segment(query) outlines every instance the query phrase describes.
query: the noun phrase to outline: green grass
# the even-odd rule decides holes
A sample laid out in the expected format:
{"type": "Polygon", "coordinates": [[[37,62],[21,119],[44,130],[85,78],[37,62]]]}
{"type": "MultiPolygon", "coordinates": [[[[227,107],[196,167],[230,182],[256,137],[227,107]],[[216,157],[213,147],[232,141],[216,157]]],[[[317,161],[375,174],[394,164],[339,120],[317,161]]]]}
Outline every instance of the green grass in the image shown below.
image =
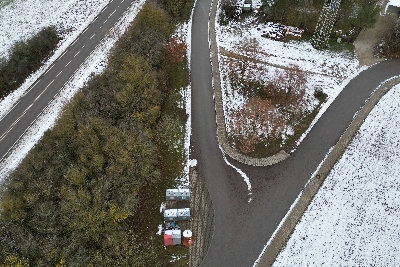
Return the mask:
{"type": "Polygon", "coordinates": [[[187,61],[185,60],[180,64],[176,64],[168,69],[169,77],[169,87],[174,88],[162,106],[164,122],[159,124],[164,126],[159,129],[159,155],[161,164],[160,168],[162,173],[162,178],[154,183],[149,183],[139,195],[140,203],[134,220],[133,225],[138,226],[137,232],[142,239],[147,239],[153,236],[154,238],[148,241],[153,243],[143,249],[152,249],[146,253],[155,253],[154,262],[147,263],[153,266],[187,266],[189,259],[189,248],[182,245],[169,246],[164,249],[163,236],[154,235],[157,230],[157,226],[163,222],[163,216],[159,211],[160,204],[165,201],[165,190],[169,188],[174,188],[178,186],[176,179],[182,175],[185,162],[184,139],[184,134],[183,130],[187,117],[184,109],[178,107],[178,104],[182,102],[182,98],[179,92],[179,89],[188,85],[189,81],[188,76],[187,61]],[[174,256],[178,259],[172,262],[172,256],[174,256]]]}

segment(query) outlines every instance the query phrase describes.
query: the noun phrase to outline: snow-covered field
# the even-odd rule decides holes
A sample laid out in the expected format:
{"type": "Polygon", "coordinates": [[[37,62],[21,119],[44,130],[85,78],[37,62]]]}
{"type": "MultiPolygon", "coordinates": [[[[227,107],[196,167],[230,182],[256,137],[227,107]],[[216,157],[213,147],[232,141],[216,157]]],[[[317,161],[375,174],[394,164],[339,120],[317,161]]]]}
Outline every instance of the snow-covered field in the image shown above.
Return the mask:
{"type": "Polygon", "coordinates": [[[65,50],[76,38],[91,22],[109,2],[109,0],[90,0],[86,1],[72,0],[64,0],[58,1],[52,0],[48,1],[34,0],[15,0],[14,2],[0,9],[0,58],[8,58],[11,47],[18,41],[25,41],[35,35],[43,28],[49,26],[54,26],[63,39],[59,43],[54,55],[36,72],[29,76],[19,89],[10,94],[0,102],[0,119],[4,116],[21,97],[26,91],[65,50]]]}
{"type": "Polygon", "coordinates": [[[400,85],[397,85],[383,97],[367,118],[342,157],[335,166],[296,227],[286,247],[278,256],[274,266],[400,266],[400,230],[400,140],[398,132],[400,125],[400,85]]]}
{"type": "Polygon", "coordinates": [[[71,0],[45,1],[38,0],[15,0],[14,2],[0,9],[0,58],[8,57],[9,50],[16,41],[25,41],[37,33],[43,28],[51,25],[55,26],[58,32],[62,33],[62,38],[66,39],[70,36],[82,26],[85,26],[90,23],[92,18],[98,14],[102,8],[108,4],[109,0],[85,0],[87,1],[71,0]]]}
{"type": "MultiPolygon", "coordinates": [[[[20,35],[20,40],[27,38],[45,26],[49,25],[53,22],[45,18],[52,17],[54,12],[59,14],[54,21],[62,21],[58,29],[72,29],[73,31],[65,35],[63,42],[56,51],[54,56],[47,61],[43,67],[35,73],[30,76],[20,88],[0,102],[0,118],[4,115],[46,69],[74,40],[96,16],[108,2],[108,0],[99,1],[81,1],[77,0],[63,1],[50,0],[52,1],[26,0],[24,1],[18,1],[0,10],[1,21],[7,21],[11,25],[14,18],[14,12],[19,14],[19,19],[13,22],[17,24],[21,21],[31,22],[30,26],[33,30],[25,35],[20,35]],[[28,9],[34,9],[41,10],[39,17],[35,12],[31,13],[28,9]],[[36,19],[41,26],[36,28],[31,25],[36,19]],[[80,4],[83,2],[88,3],[94,3],[90,7],[80,4]],[[45,3],[42,10],[41,3],[45,3]],[[5,10],[12,9],[6,13],[5,10]]],[[[76,72],[63,89],[37,119],[32,126],[28,129],[23,138],[18,141],[14,148],[0,164],[0,181],[4,179],[9,172],[14,169],[30,150],[41,138],[46,130],[52,128],[63,107],[85,83],[89,80],[91,73],[99,74],[104,70],[107,65],[107,57],[109,52],[115,43],[138,13],[146,0],[136,0],[109,32],[110,33],[85,61],[76,72]]],[[[0,31],[2,37],[5,33],[0,31]]],[[[25,27],[23,23],[21,27],[25,27]]],[[[18,29],[14,26],[14,30],[18,29]]]]}
{"type": "MultiPolygon", "coordinates": [[[[267,38],[261,37],[263,32],[274,26],[271,24],[259,24],[255,22],[254,17],[249,17],[243,22],[230,22],[227,26],[223,26],[217,23],[216,27],[219,50],[219,55],[222,93],[224,105],[224,110],[226,118],[227,132],[230,133],[229,122],[233,119],[229,116],[235,110],[241,109],[248,99],[232,88],[229,78],[229,66],[228,61],[232,59],[232,54],[235,57],[247,56],[256,60],[251,64],[252,68],[247,69],[245,75],[246,79],[252,79],[265,84],[275,76],[278,71],[289,67],[294,64],[307,74],[308,80],[306,91],[306,96],[309,100],[306,109],[311,111],[318,103],[313,96],[315,90],[320,89],[328,95],[328,99],[320,111],[312,125],[313,125],[332,102],[348,82],[361,71],[357,58],[350,52],[341,52],[319,51],[313,48],[309,42],[295,40],[288,42],[277,41],[267,38]]],[[[218,12],[222,12],[219,8],[218,12]]]]}

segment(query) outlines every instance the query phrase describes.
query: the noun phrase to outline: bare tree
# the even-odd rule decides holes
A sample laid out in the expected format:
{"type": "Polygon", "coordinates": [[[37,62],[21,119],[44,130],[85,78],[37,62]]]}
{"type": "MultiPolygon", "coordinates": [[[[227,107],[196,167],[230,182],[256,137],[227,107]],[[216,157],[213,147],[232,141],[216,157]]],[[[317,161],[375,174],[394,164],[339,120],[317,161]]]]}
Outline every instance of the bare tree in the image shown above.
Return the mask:
{"type": "Polygon", "coordinates": [[[267,96],[272,102],[283,110],[291,113],[300,115],[302,112],[302,105],[304,104],[307,85],[308,80],[307,75],[308,74],[301,70],[297,65],[291,64],[288,69],[281,70],[277,70],[275,76],[265,88],[267,96]]]}
{"type": "Polygon", "coordinates": [[[248,153],[254,150],[256,144],[261,142],[266,141],[270,138],[276,138],[285,128],[285,121],[271,101],[267,99],[263,100],[259,98],[251,98],[243,107],[231,113],[231,121],[229,122],[229,126],[233,135],[237,137],[240,142],[239,148],[244,153],[248,153]]]}

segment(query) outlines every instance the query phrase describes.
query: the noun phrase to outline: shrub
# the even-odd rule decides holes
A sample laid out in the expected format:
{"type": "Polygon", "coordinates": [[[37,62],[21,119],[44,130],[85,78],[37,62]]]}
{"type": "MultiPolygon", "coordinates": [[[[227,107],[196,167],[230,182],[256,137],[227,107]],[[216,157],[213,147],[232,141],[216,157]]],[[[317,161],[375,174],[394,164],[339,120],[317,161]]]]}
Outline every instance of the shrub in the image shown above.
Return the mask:
{"type": "Polygon", "coordinates": [[[267,140],[271,138],[276,138],[286,127],[285,121],[275,106],[267,99],[263,100],[259,98],[251,98],[243,107],[235,111],[231,115],[232,119],[229,123],[229,127],[231,130],[232,135],[236,136],[240,142],[239,147],[243,153],[248,153],[253,151],[256,144],[267,140]]]}
{"type": "Polygon", "coordinates": [[[0,97],[3,97],[19,87],[31,73],[37,70],[41,66],[43,61],[50,57],[57,44],[60,39],[57,34],[56,30],[52,27],[47,27],[42,30],[32,38],[26,42],[18,42],[12,47],[9,59],[0,64],[0,97]]]}
{"type": "Polygon", "coordinates": [[[400,22],[397,22],[391,29],[382,39],[375,47],[375,53],[379,56],[385,57],[388,58],[400,58],[400,22]]]}
{"type": "MultiPolygon", "coordinates": [[[[81,90],[66,107],[53,129],[48,131],[3,185],[0,206],[0,265],[61,266],[171,266],[171,254],[180,256],[187,252],[187,247],[180,248],[179,252],[173,248],[165,250],[161,238],[154,237],[154,230],[162,219],[158,206],[164,198],[165,189],[174,185],[175,179],[181,174],[183,163],[183,124],[180,114],[166,112],[165,104],[177,90],[162,90],[169,85],[164,79],[168,63],[165,59],[165,44],[169,37],[171,26],[168,14],[154,4],[145,4],[132,26],[120,40],[109,59],[109,65],[103,74],[93,77],[86,87],[81,90]],[[152,32],[156,34],[150,47],[147,37],[140,34],[152,32]]],[[[185,64],[186,60],[177,63],[185,64]]]]}
{"type": "Polygon", "coordinates": [[[226,17],[230,19],[234,18],[240,14],[241,8],[238,3],[238,0],[222,0],[221,3],[221,7],[226,17]]]}

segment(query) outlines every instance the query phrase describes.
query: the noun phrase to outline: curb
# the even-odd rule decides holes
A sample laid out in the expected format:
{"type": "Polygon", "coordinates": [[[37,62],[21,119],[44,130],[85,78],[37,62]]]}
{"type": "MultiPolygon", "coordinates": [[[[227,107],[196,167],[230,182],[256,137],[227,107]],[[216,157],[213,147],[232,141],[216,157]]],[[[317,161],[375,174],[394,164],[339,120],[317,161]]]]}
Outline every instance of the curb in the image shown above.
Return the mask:
{"type": "Polygon", "coordinates": [[[336,163],[341,157],[350,142],[370,112],[382,97],[384,95],[395,85],[400,83],[400,75],[381,84],[370,96],[363,107],[356,115],[352,122],[340,138],[338,142],[327,156],[320,167],[309,181],[296,202],[281,223],[281,227],[275,232],[275,234],[264,249],[261,255],[254,265],[255,266],[271,266],[280,252],[285,246],[293,231],[305,211],[308,207],[314,197],[336,163]]]}
{"type": "Polygon", "coordinates": [[[209,32],[211,56],[212,70],[214,93],[216,117],[217,131],[218,140],[224,152],[229,156],[237,161],[248,165],[257,166],[267,166],[275,164],[280,162],[284,160],[290,156],[290,155],[283,150],[276,154],[272,156],[264,158],[253,158],[242,154],[238,152],[229,145],[227,138],[225,119],[223,107],[222,94],[220,76],[218,56],[218,48],[216,40],[215,20],[218,3],[218,0],[213,0],[210,15],[209,32]]]}

